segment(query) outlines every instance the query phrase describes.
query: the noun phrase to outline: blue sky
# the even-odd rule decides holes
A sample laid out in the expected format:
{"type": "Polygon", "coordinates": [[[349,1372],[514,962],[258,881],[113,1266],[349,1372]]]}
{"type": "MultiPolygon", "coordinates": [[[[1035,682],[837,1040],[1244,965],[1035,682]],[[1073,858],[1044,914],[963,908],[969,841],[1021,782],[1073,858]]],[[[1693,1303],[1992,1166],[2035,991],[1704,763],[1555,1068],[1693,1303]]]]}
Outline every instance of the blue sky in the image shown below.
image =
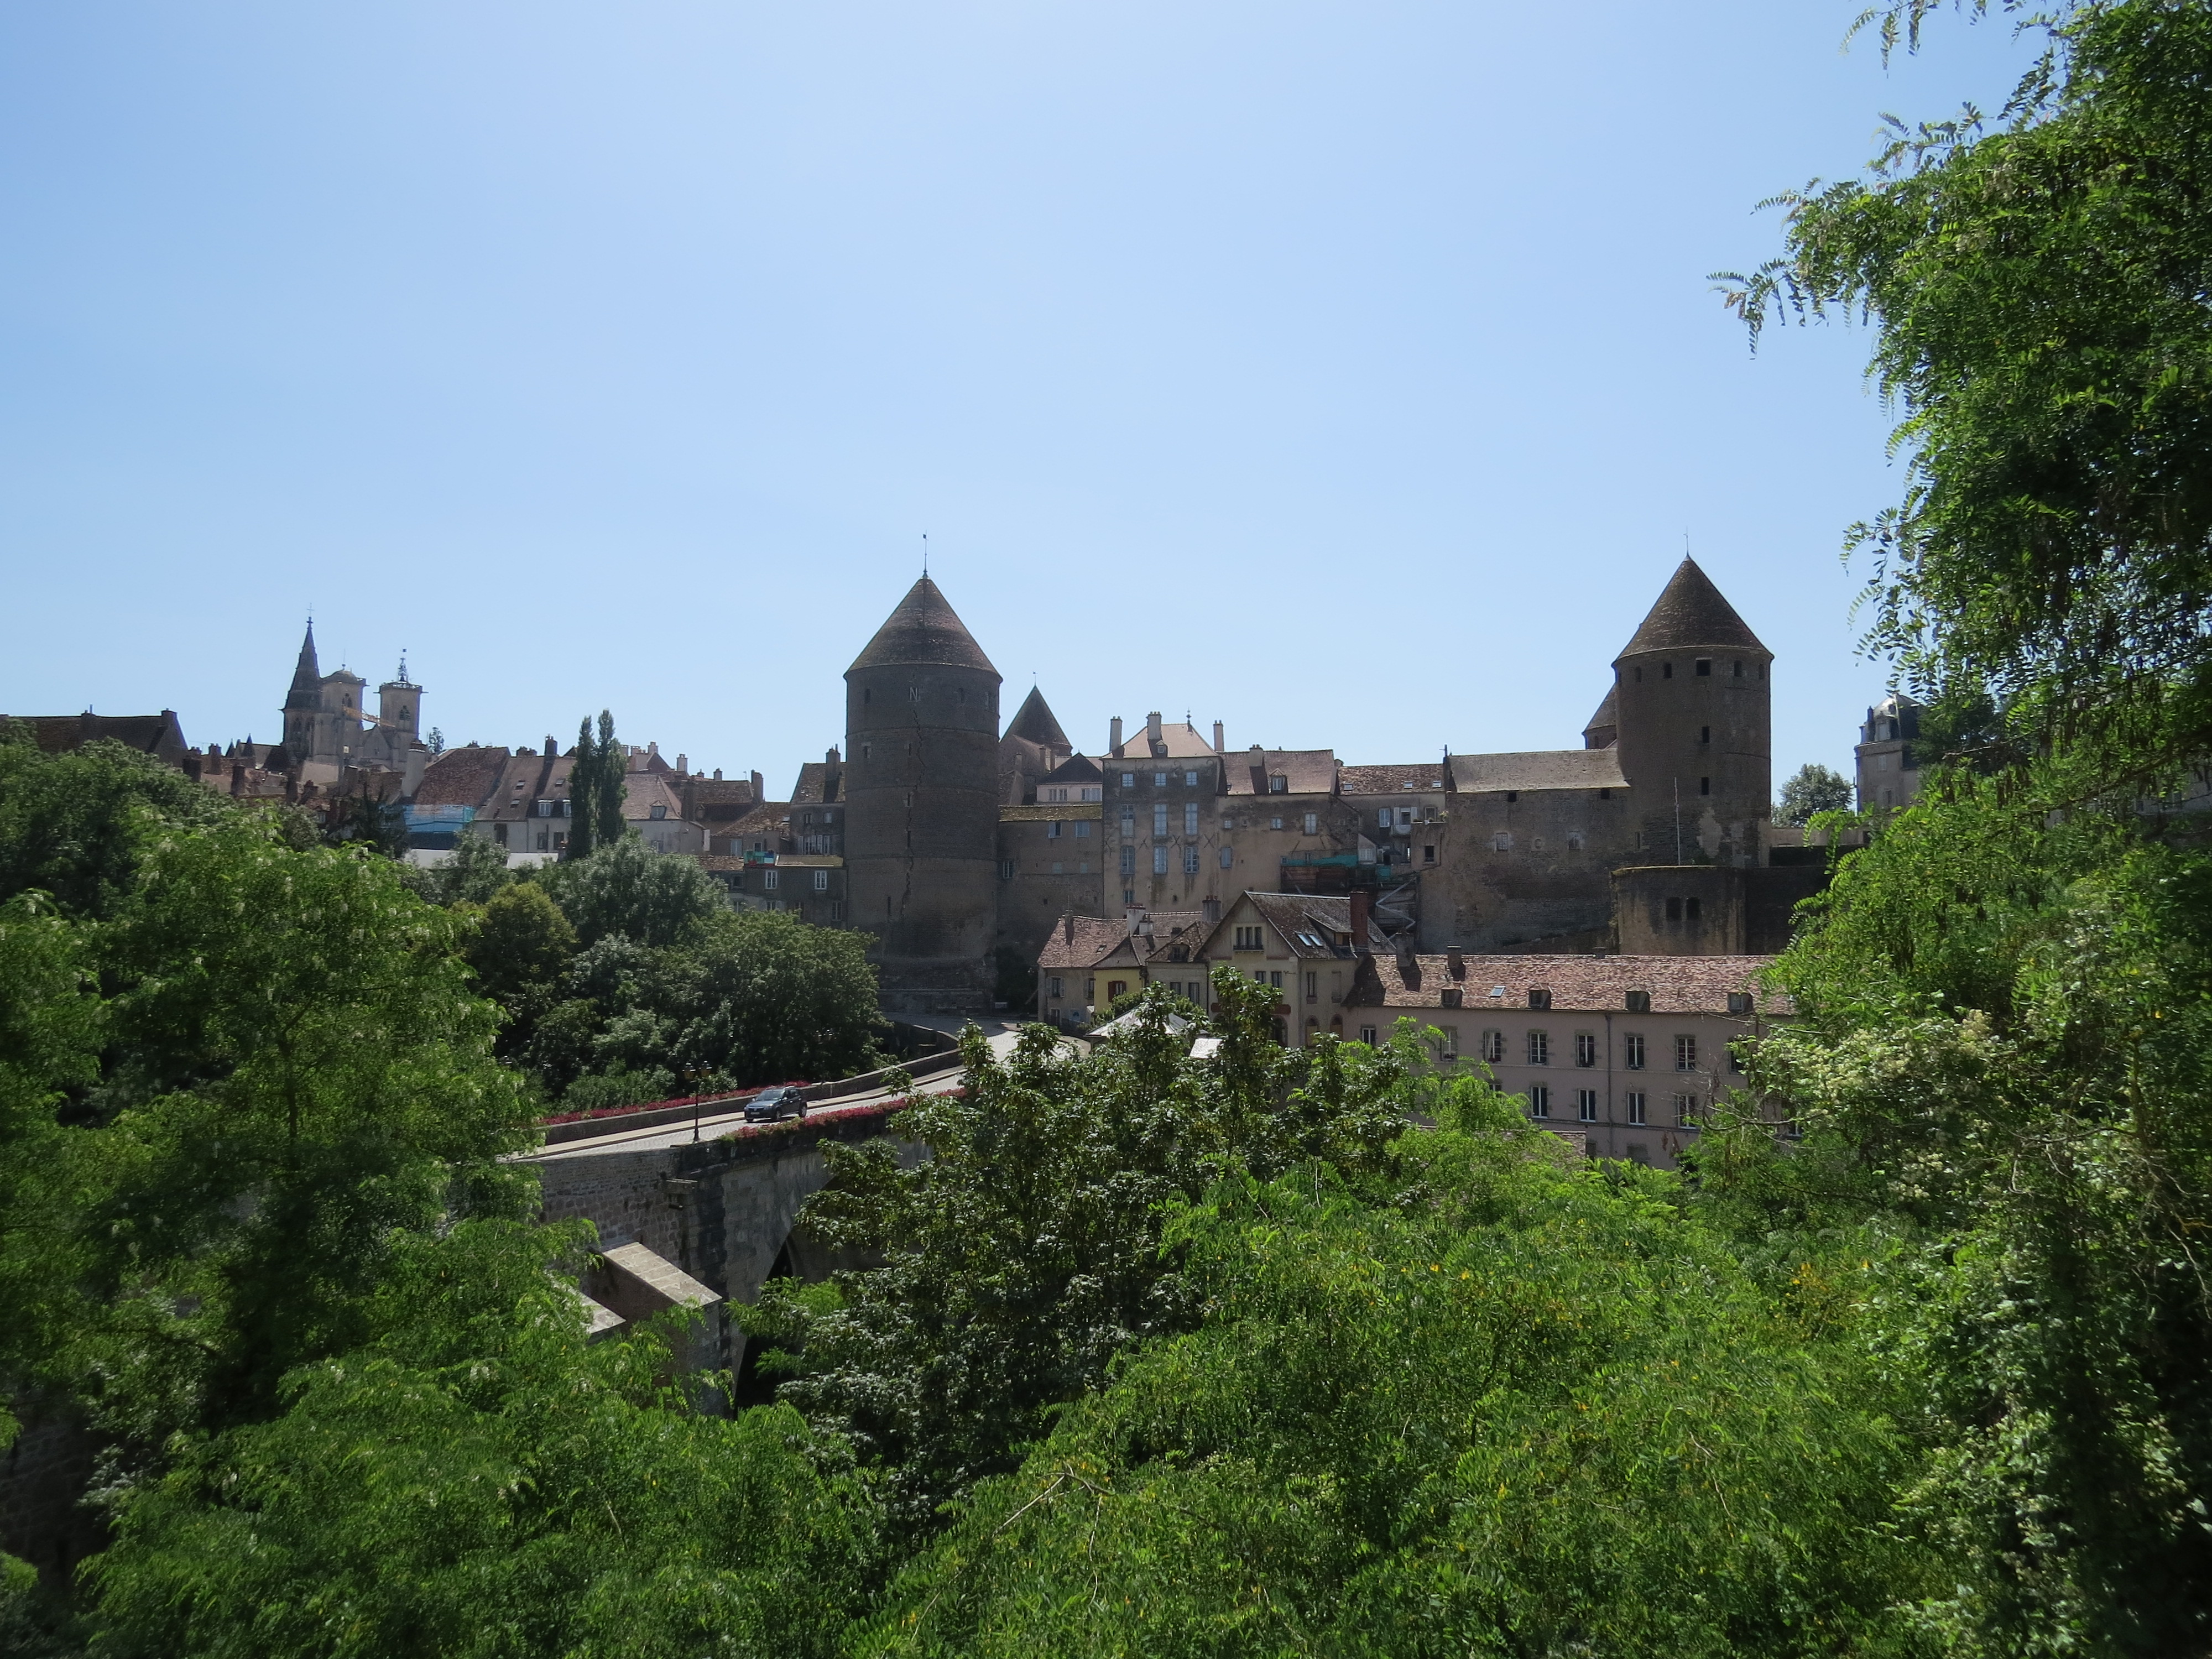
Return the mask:
{"type": "Polygon", "coordinates": [[[1917,118],[2001,98],[2027,53],[2001,27],[1940,24],[1922,58],[1884,67],[1869,42],[1839,50],[1860,0],[1534,7],[1484,3],[89,3],[0,11],[0,709],[178,709],[193,742],[270,736],[309,605],[325,657],[380,679],[404,647],[448,739],[533,744],[611,706],[624,736],[787,788],[797,765],[842,738],[842,670],[914,577],[925,532],[934,574],[1005,676],[1009,714],[1035,675],[1078,745],[1097,751],[1111,714],[1224,720],[1231,745],[1333,746],[1352,762],[1571,744],[1685,540],[1776,653],[1776,780],[1810,758],[1846,767],[1856,721],[1885,673],[1856,656],[1841,534],[1899,489],[1856,330],[1790,331],[1753,356],[1705,277],[1771,253],[1780,228],[1753,204],[1782,187],[1856,170],[1884,110],[1917,118]]]}

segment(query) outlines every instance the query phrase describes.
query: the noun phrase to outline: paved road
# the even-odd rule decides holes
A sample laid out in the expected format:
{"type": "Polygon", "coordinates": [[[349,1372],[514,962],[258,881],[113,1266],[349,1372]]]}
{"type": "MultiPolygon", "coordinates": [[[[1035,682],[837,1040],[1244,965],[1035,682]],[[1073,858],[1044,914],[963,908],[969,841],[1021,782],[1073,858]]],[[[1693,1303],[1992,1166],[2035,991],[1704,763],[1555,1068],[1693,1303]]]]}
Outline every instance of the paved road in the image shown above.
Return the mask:
{"type": "MultiPolygon", "coordinates": [[[[527,1156],[527,1160],[545,1163],[608,1153],[660,1150],[694,1140],[694,1127],[690,1121],[623,1132],[611,1133],[547,1146],[527,1156]]],[[[744,1124],[741,1103],[734,1108],[711,1104],[698,1121],[697,1139],[706,1140],[732,1134],[743,1136],[763,1133],[773,1126],[744,1124]]],[[[837,1097],[809,1104],[808,1119],[830,1118],[875,1107],[895,1097],[891,1091],[878,1088],[846,1097],[837,1097]]],[[[962,1085],[965,1074],[957,1070],[917,1083],[912,1093],[945,1093],[962,1085]]]]}

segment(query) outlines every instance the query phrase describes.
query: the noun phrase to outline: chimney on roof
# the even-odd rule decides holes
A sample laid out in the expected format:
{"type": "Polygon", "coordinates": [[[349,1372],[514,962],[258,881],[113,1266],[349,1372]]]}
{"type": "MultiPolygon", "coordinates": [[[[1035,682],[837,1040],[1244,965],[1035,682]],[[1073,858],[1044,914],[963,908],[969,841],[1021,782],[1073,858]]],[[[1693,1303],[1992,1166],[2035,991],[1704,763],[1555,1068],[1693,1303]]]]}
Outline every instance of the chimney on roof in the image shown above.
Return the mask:
{"type": "Polygon", "coordinates": [[[1224,750],[1224,723],[1217,719],[1212,726],[1212,746],[1217,754],[1224,750]]]}
{"type": "Polygon", "coordinates": [[[1262,744],[1255,743],[1249,748],[1249,763],[1255,772],[1264,771],[1266,764],[1265,752],[1262,744]]]}
{"type": "Polygon", "coordinates": [[[1421,981],[1421,971],[1419,958],[1413,950],[1411,934],[1400,935],[1395,944],[1397,963],[1401,981],[1409,988],[1418,988],[1421,981]]]}
{"type": "Polygon", "coordinates": [[[544,754],[549,758],[558,757],[558,750],[554,738],[549,734],[544,740],[544,754]]]}
{"type": "Polygon", "coordinates": [[[757,769],[750,773],[750,781],[754,798],[757,801],[764,799],[763,777],[757,769]]]}
{"type": "Polygon", "coordinates": [[[679,752],[676,764],[676,770],[678,775],[688,775],[688,755],[679,752]]]}
{"type": "Polygon", "coordinates": [[[1065,913],[1062,919],[1063,936],[1066,946],[1072,950],[1074,939],[1074,917],[1073,913],[1065,913]]]}
{"type": "Polygon", "coordinates": [[[722,772],[720,769],[715,769],[713,773],[713,780],[718,781],[722,781],[722,772]]]}
{"type": "Polygon", "coordinates": [[[1465,960],[1463,951],[1456,947],[1447,951],[1447,965],[1449,976],[1455,980],[1462,980],[1465,976],[1465,960]]]}
{"type": "Polygon", "coordinates": [[[830,745],[825,752],[825,763],[833,767],[840,764],[840,752],[837,745],[830,745]]]}
{"type": "Polygon", "coordinates": [[[1115,715],[1110,722],[1109,753],[1117,759],[1123,755],[1123,723],[1121,717],[1115,715]]]}
{"type": "Polygon", "coordinates": [[[1370,948],[1369,937],[1374,894],[1370,890],[1355,888],[1350,896],[1351,928],[1352,948],[1356,953],[1366,952],[1370,948]]]}
{"type": "Polygon", "coordinates": [[[1160,711],[1156,710],[1148,712],[1147,721],[1147,740],[1149,744],[1157,745],[1162,742],[1162,715],[1160,711]]]}

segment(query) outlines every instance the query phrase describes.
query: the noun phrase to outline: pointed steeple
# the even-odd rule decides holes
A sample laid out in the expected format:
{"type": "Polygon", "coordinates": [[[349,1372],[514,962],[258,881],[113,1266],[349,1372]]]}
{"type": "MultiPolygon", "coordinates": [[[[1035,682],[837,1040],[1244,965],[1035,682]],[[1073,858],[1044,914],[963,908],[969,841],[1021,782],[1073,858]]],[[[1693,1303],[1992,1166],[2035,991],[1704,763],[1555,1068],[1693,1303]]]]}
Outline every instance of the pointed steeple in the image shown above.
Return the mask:
{"type": "Polygon", "coordinates": [[[1703,649],[1771,654],[1693,560],[1686,556],[1659,598],[1616,661],[1645,653],[1703,649]]]}
{"type": "Polygon", "coordinates": [[[943,665],[981,671],[995,676],[998,672],[933,581],[925,575],[915,583],[847,672],[896,665],[943,665]]]}
{"type": "Polygon", "coordinates": [[[295,689],[319,687],[321,679],[311,618],[307,623],[292,684],[295,689]]]}
{"type": "Polygon", "coordinates": [[[1034,685],[1005,732],[1006,737],[1019,738],[1041,746],[1066,750],[1073,747],[1037,688],[1034,685]]]}

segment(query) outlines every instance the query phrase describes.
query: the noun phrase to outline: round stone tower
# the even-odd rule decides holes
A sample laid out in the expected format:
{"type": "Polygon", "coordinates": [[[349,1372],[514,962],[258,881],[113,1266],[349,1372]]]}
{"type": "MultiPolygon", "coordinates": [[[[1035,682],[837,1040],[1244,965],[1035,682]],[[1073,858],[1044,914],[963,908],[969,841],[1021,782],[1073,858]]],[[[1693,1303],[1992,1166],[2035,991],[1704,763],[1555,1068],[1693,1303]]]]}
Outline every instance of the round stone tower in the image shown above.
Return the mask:
{"type": "Polygon", "coordinates": [[[952,1012],[987,1003],[991,981],[987,960],[994,933],[997,896],[994,864],[998,813],[999,674],[932,581],[926,575],[911,589],[847,672],[846,853],[851,923],[876,935],[875,957],[887,998],[952,1012]]]}
{"type": "Polygon", "coordinates": [[[1770,668],[1774,659],[1693,560],[1686,558],[1618,659],[1613,706],[1620,770],[1628,782],[1648,863],[1759,864],[1771,801],[1770,668]]]}

